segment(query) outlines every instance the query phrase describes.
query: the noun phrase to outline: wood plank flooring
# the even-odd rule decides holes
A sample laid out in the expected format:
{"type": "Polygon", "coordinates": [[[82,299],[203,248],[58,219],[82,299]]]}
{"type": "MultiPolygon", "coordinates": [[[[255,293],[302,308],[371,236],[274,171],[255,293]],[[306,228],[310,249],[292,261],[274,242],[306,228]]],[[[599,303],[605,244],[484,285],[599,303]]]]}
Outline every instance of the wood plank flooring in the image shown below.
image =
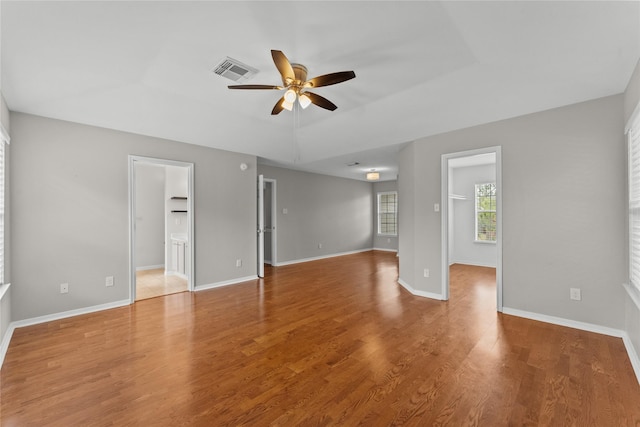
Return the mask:
{"type": "Polygon", "coordinates": [[[136,301],[175,293],[188,291],[188,284],[186,279],[175,275],[165,275],[164,268],[144,270],[136,272],[136,301]]]}
{"type": "Polygon", "coordinates": [[[350,426],[354,425],[463,426],[631,426],[640,424],[640,389],[620,339],[499,314],[495,310],[495,270],[454,264],[451,269],[451,300],[444,302],[413,296],[397,284],[396,254],[375,251],[301,264],[266,269],[265,279],[194,293],[182,293],[140,301],[132,306],[16,329],[0,374],[1,426],[227,426],[350,426]]]}

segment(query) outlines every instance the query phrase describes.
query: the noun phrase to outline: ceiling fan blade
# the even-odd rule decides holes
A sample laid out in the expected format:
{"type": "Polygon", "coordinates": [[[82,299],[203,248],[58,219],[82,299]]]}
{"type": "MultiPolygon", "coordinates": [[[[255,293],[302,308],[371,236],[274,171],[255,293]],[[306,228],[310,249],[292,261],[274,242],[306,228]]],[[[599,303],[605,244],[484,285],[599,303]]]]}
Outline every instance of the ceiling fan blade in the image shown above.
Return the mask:
{"type": "Polygon", "coordinates": [[[338,108],[337,107],[337,106],[327,99],[319,95],[309,92],[304,92],[304,96],[305,95],[309,98],[312,103],[320,107],[328,110],[333,111],[338,108]]]}
{"type": "Polygon", "coordinates": [[[357,77],[353,71],[343,71],[341,72],[331,73],[313,78],[305,82],[305,87],[313,87],[313,88],[332,85],[346,81],[357,77]]]}
{"type": "Polygon", "coordinates": [[[280,98],[274,106],[272,110],[271,115],[276,115],[280,113],[284,108],[282,104],[284,100],[284,96],[280,98]]]}
{"type": "Polygon", "coordinates": [[[284,88],[280,86],[267,85],[255,84],[248,84],[246,85],[231,85],[227,87],[230,89],[257,89],[264,90],[262,89],[273,90],[280,90],[284,88]]]}
{"type": "Polygon", "coordinates": [[[271,50],[272,57],[275,64],[282,77],[282,80],[286,87],[288,85],[295,79],[295,74],[293,68],[284,53],[278,50],[271,50]]]}

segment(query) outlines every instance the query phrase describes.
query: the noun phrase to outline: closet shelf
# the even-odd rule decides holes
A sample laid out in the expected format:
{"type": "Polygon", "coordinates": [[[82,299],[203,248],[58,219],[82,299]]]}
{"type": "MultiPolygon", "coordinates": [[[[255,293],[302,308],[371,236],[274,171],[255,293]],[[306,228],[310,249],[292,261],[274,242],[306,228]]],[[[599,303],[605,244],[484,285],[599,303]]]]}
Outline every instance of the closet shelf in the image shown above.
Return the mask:
{"type": "Polygon", "coordinates": [[[451,194],[449,194],[449,198],[451,199],[458,200],[467,200],[467,197],[463,195],[451,194]]]}

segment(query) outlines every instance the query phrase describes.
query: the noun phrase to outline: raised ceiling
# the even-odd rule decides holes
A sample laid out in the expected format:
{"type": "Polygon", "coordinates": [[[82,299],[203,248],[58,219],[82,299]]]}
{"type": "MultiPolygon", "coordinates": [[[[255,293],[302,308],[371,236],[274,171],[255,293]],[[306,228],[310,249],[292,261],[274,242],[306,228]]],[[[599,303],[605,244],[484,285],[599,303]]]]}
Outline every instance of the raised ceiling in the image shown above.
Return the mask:
{"type": "Polygon", "coordinates": [[[396,178],[395,152],[404,144],[422,137],[623,92],[640,55],[640,2],[554,2],[318,1],[258,1],[132,2],[60,1],[1,1],[1,88],[10,110],[256,155],[265,163],[364,180],[364,171],[375,168],[382,172],[382,180],[396,178]],[[354,69],[357,79],[315,91],[339,106],[334,113],[312,106],[296,115],[286,111],[275,117],[269,114],[280,93],[275,91],[230,91],[226,86],[234,83],[211,72],[226,55],[260,70],[248,83],[278,84],[281,78],[271,60],[270,49],[282,50],[291,61],[307,65],[309,76],[354,69]],[[354,161],[361,162],[356,168],[346,166],[354,161]]]}

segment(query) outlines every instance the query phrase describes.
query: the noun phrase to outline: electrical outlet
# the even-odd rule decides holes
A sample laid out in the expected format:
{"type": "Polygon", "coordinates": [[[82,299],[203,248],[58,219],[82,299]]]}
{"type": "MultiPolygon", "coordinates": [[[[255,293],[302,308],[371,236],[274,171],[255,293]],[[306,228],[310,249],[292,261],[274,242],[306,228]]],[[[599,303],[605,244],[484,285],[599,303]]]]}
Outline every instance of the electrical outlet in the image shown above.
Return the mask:
{"type": "Polygon", "coordinates": [[[435,203],[434,206],[434,212],[439,212],[440,210],[440,205],[439,203],[435,203]]]}
{"type": "Polygon", "coordinates": [[[570,288],[570,299],[580,301],[581,299],[581,289],[579,288],[570,288]]]}
{"type": "Polygon", "coordinates": [[[105,286],[109,287],[114,286],[114,277],[112,276],[107,276],[105,280],[105,286]]]}
{"type": "Polygon", "coordinates": [[[318,243],[318,249],[321,249],[322,248],[322,244],[320,243],[318,243]]]}
{"type": "Polygon", "coordinates": [[[430,277],[430,273],[429,269],[426,269],[425,267],[424,272],[424,277],[426,278],[430,277]]]}
{"type": "Polygon", "coordinates": [[[236,262],[236,267],[241,267],[242,265],[242,261],[241,259],[237,259],[236,262]]]}
{"type": "Polygon", "coordinates": [[[69,289],[69,287],[68,283],[62,283],[64,284],[60,284],[60,293],[63,294],[68,293],[69,289]]]}

